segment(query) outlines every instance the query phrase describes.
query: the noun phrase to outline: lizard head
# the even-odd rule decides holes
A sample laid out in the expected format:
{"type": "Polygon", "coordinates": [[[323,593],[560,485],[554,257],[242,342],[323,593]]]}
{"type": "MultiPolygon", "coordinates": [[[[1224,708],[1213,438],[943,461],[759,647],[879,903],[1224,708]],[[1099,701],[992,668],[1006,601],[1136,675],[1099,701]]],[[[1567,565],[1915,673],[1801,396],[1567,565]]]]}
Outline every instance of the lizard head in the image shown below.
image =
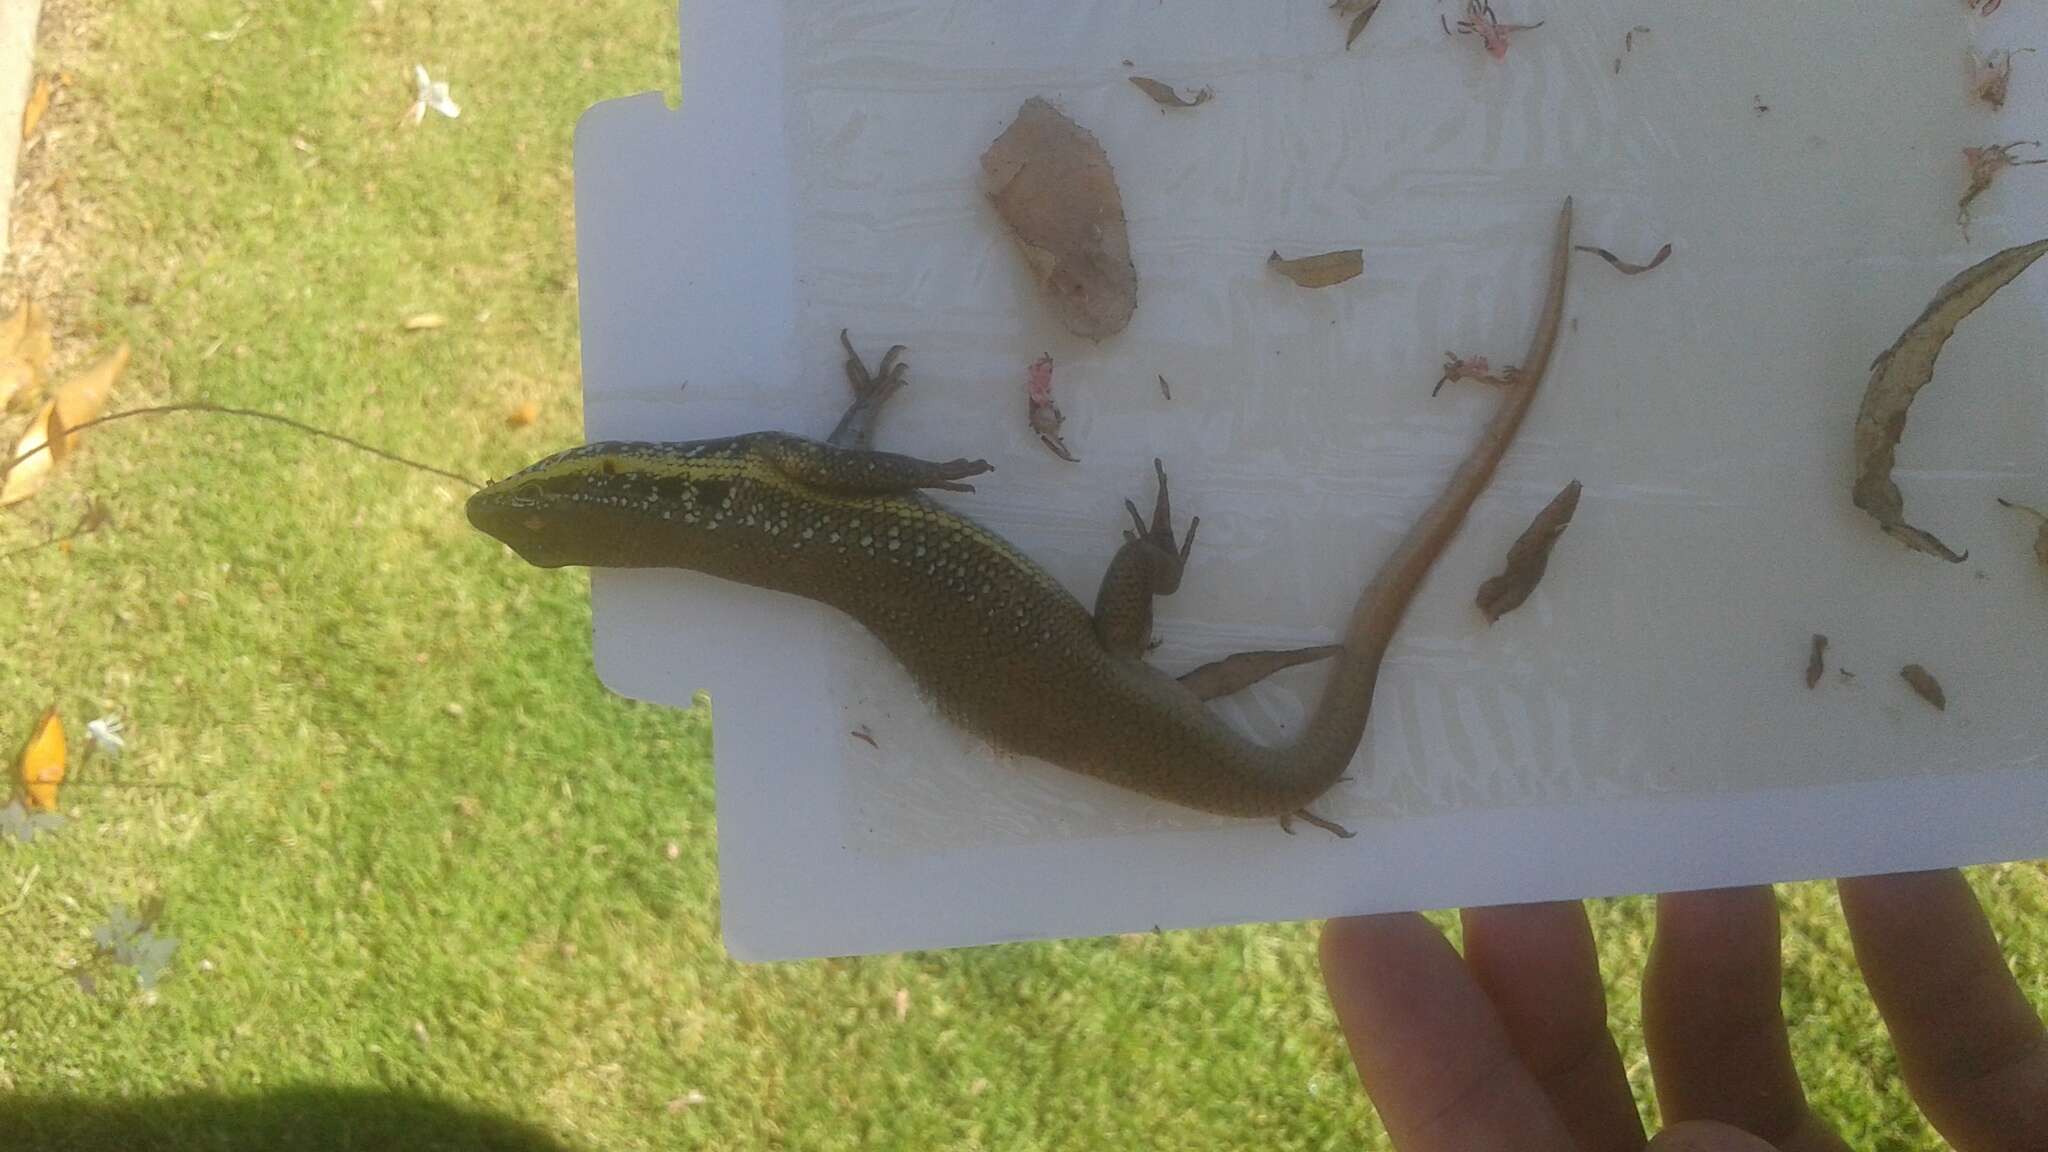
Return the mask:
{"type": "Polygon", "coordinates": [[[692,537],[717,525],[725,516],[747,447],[738,439],[682,443],[598,442],[556,453],[478,491],[467,500],[466,515],[474,527],[511,547],[521,558],[538,567],[584,566],[601,567],[689,566],[692,537]]]}

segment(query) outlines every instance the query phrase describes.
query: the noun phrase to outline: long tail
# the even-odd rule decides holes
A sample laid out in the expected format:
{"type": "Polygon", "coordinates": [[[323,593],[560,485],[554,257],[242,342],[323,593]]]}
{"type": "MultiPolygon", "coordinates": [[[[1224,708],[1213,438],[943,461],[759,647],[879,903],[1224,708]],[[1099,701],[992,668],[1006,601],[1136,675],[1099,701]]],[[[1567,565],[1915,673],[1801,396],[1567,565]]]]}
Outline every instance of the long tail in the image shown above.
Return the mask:
{"type": "Polygon", "coordinates": [[[1510,388],[1487,426],[1434,503],[1421,515],[1362,592],[1351,617],[1336,666],[1302,739],[1288,754],[1298,770],[1328,786],[1348,764],[1364,732],[1381,662],[1392,638],[1427,573],[1455,535],[1476,498],[1484,491],[1522,424],[1545,377],[1560,330],[1571,253],[1572,200],[1568,197],[1558,217],[1546,301],[1517,382],[1510,388]]]}

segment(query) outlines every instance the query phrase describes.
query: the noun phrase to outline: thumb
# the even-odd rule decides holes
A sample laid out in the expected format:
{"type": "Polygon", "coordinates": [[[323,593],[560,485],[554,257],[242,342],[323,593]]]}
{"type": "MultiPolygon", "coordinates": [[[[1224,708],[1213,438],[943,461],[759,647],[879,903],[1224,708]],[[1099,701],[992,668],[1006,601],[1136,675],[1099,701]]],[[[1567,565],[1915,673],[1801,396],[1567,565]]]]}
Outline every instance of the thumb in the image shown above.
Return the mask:
{"type": "Polygon", "coordinates": [[[1649,1144],[1645,1152],[1777,1152],[1772,1145],[1759,1138],[1724,1124],[1707,1121],[1693,1121],[1679,1124],[1660,1132],[1649,1144]]]}

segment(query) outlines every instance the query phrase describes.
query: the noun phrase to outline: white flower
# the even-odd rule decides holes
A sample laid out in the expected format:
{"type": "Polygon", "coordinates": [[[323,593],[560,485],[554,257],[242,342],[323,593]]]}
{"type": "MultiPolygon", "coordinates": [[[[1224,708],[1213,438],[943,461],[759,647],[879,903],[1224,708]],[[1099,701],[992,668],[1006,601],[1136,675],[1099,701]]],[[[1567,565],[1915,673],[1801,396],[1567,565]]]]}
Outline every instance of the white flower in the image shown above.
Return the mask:
{"type": "Polygon", "coordinates": [[[122,737],[123,723],[118,717],[109,715],[90,721],[87,725],[87,736],[95,750],[110,756],[119,757],[124,750],[125,744],[122,737]]]}
{"type": "Polygon", "coordinates": [[[431,108],[449,118],[457,118],[460,114],[460,106],[450,99],[447,81],[432,81],[423,65],[415,64],[416,99],[409,109],[406,118],[413,126],[421,123],[427,109],[431,108]]]}

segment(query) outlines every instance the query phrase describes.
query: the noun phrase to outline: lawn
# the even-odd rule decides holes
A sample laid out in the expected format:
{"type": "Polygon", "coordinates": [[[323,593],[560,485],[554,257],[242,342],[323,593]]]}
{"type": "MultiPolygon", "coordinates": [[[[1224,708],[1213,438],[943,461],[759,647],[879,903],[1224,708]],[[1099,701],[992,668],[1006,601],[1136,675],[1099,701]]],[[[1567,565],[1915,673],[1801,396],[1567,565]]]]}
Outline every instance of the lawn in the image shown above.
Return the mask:
{"type": "MultiPolygon", "coordinates": [[[[35,1147],[101,1147],[129,1119],[198,1147],[286,1147],[294,1114],[346,1118],[360,1147],[403,1133],[413,1147],[1353,1148],[1379,1138],[1323,1001],[1309,926],[1176,934],[742,969],[719,946],[708,710],[669,712],[608,697],[591,674],[585,579],[527,569],[462,521],[461,486],[268,426],[175,416],[101,429],[37,499],[0,521],[0,551],[70,526],[90,495],[110,505],[114,526],[65,552],[48,548],[0,561],[0,615],[12,630],[0,661],[0,734],[13,741],[53,701],[77,734],[89,717],[118,712],[131,739],[117,788],[103,759],[64,792],[69,826],[30,845],[0,845],[0,1127],[33,1125],[35,1147]],[[63,977],[112,908],[157,896],[179,950],[155,991],[111,978],[91,997],[63,977]]],[[[0,294],[34,288],[56,313],[60,366],[125,339],[135,354],[112,407],[197,399],[274,410],[472,475],[497,475],[580,436],[570,147],[575,118],[595,100],[678,84],[674,8],[663,0],[311,0],[246,8],[235,0],[50,0],[40,68],[66,74],[26,165],[18,212],[35,238],[0,294]],[[416,61],[451,82],[463,115],[403,125],[416,61]],[[531,400],[538,422],[513,428],[507,414],[531,400]]],[[[1897,1088],[1828,886],[1786,888],[1788,1012],[1816,1104],[1858,1148],[1937,1148],[1897,1088]]],[[[2048,882],[2032,864],[1973,873],[2036,1004],[2048,1003],[2048,882]]],[[[1632,1029],[1648,936],[1645,900],[1596,906],[1615,1022],[1632,1029]]],[[[1633,1037],[1623,1051],[1641,1089],[1647,1066],[1633,1037]]]]}

